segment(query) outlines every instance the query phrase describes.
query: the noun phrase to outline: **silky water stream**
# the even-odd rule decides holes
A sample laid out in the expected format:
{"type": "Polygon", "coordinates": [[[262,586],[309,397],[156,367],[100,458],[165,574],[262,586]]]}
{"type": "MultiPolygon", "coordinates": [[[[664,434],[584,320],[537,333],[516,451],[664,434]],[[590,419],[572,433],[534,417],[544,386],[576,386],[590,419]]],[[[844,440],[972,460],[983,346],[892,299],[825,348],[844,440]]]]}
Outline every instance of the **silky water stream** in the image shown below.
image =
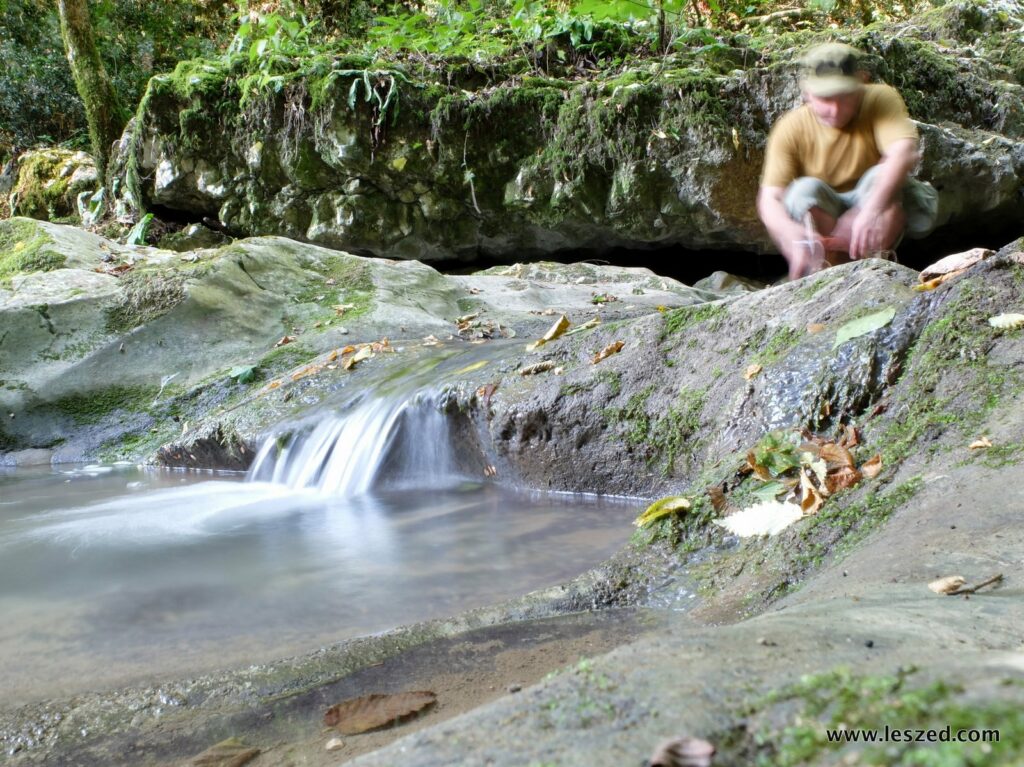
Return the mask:
{"type": "Polygon", "coordinates": [[[380,380],[355,395],[344,390],[308,420],[285,425],[267,438],[248,477],[173,472],[129,466],[0,471],[0,683],[6,705],[256,663],[308,651],[333,642],[490,603],[570,578],[605,558],[625,543],[635,505],[612,499],[514,491],[482,479],[480,456],[462,448],[442,407],[444,381],[480,359],[481,352],[468,350],[424,360],[416,370],[380,380]]]}

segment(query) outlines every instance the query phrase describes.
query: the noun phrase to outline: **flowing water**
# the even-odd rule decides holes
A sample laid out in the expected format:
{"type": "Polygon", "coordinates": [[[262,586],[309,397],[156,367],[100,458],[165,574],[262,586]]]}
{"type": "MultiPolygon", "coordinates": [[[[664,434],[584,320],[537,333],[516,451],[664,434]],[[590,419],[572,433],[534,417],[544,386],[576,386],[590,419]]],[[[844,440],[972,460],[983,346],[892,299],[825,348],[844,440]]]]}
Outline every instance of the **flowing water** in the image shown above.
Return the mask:
{"type": "MultiPolygon", "coordinates": [[[[440,387],[423,387],[426,371],[340,398],[308,421],[285,425],[267,440],[249,477],[180,473],[128,466],[0,472],[0,689],[4,689],[4,705],[266,661],[357,636],[486,604],[567,579],[607,557],[625,542],[636,504],[608,499],[513,491],[467,475],[466,458],[450,431],[451,419],[442,413],[440,387]]],[[[451,371],[463,360],[448,360],[451,371]]]]}

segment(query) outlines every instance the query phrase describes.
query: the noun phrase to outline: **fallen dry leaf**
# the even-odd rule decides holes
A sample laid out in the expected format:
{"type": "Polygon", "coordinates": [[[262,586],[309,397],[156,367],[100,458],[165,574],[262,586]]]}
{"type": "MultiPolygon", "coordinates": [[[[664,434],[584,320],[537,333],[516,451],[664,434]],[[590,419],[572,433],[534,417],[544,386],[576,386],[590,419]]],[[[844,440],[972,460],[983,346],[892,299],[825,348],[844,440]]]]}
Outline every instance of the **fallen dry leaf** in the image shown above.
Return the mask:
{"type": "Polygon", "coordinates": [[[933,581],[928,584],[929,589],[938,594],[949,594],[956,591],[967,582],[963,576],[955,575],[957,576],[947,576],[933,581]]]}
{"type": "Polygon", "coordinates": [[[342,366],[344,370],[349,370],[359,363],[373,356],[373,352],[370,346],[363,346],[355,353],[345,359],[342,366]]]}
{"type": "Polygon", "coordinates": [[[339,355],[339,349],[335,349],[331,351],[326,360],[328,362],[332,362],[336,361],[339,355]]]}
{"type": "Polygon", "coordinates": [[[354,304],[340,304],[332,306],[336,314],[336,316],[340,317],[344,316],[345,312],[356,308],[354,304]]]}
{"type": "Polygon", "coordinates": [[[826,476],[825,487],[829,496],[840,490],[852,487],[859,483],[863,477],[862,473],[855,468],[848,466],[844,466],[826,476]]]}
{"type": "Polygon", "coordinates": [[[824,503],[824,498],[819,490],[814,484],[808,475],[806,471],[800,471],[800,480],[801,498],[800,505],[802,512],[806,515],[815,515],[824,503]]]}
{"type": "Polygon", "coordinates": [[[340,350],[340,354],[344,355],[349,354],[356,351],[356,347],[352,345],[348,345],[340,350]]]}
{"type": "Polygon", "coordinates": [[[600,323],[600,317],[595,317],[590,320],[570,330],[566,331],[565,335],[568,336],[574,335],[597,327],[600,323]]]}
{"type": "Polygon", "coordinates": [[[620,341],[616,341],[607,346],[595,355],[592,360],[592,364],[596,364],[619,352],[624,346],[624,342],[620,341]]]}
{"type": "Polygon", "coordinates": [[[844,467],[854,467],[855,463],[854,458],[847,448],[835,443],[826,443],[819,448],[819,456],[829,464],[844,467]]]}
{"type": "Polygon", "coordinates": [[[838,442],[838,444],[846,448],[856,447],[860,443],[859,434],[856,428],[849,424],[842,426],[842,434],[838,442]]]}
{"type": "Polygon", "coordinates": [[[705,740],[691,737],[669,739],[663,742],[656,748],[648,763],[650,767],[710,767],[716,750],[714,745],[705,740]]]}
{"type": "Polygon", "coordinates": [[[422,340],[422,345],[426,347],[437,346],[441,346],[442,342],[433,335],[429,335],[422,340]]]}
{"type": "Polygon", "coordinates": [[[819,323],[811,323],[807,325],[806,329],[809,334],[817,334],[826,330],[826,325],[819,323]]]}
{"type": "Polygon", "coordinates": [[[723,485],[714,485],[708,487],[706,491],[712,504],[714,510],[719,513],[724,510],[728,503],[724,490],[723,485]]]}
{"type": "Polygon", "coordinates": [[[743,378],[749,381],[760,373],[763,369],[762,365],[756,364],[752,364],[745,369],[743,373],[743,378]]]}
{"type": "Polygon", "coordinates": [[[920,280],[923,284],[941,275],[963,271],[984,259],[994,255],[995,251],[979,247],[963,252],[949,255],[943,258],[922,270],[920,276],[920,280]]]}
{"type": "Polygon", "coordinates": [[[1008,313],[995,316],[989,318],[988,323],[994,328],[1007,330],[1016,329],[1024,326],[1024,314],[1014,313],[1008,313]]]}
{"type": "Polygon", "coordinates": [[[322,364],[311,364],[291,373],[290,376],[293,381],[297,381],[308,376],[318,373],[323,369],[324,365],[322,364]]]}
{"type": "Polygon", "coordinates": [[[274,344],[274,348],[278,348],[284,345],[290,344],[296,340],[296,336],[284,335],[279,341],[274,344]]]}
{"type": "Polygon", "coordinates": [[[959,270],[947,273],[913,286],[913,290],[917,292],[924,292],[932,290],[949,281],[966,273],[968,269],[959,270]]]}
{"type": "Polygon", "coordinates": [[[986,449],[992,447],[993,443],[989,440],[987,436],[984,436],[974,441],[969,445],[969,449],[973,450],[980,449],[986,449]]]}
{"type": "Polygon", "coordinates": [[[191,764],[195,767],[241,767],[251,761],[260,754],[260,749],[247,747],[237,738],[229,738],[209,748],[192,759],[191,764]]]}
{"type": "Polygon", "coordinates": [[[478,311],[465,315],[461,316],[455,319],[455,325],[461,326],[471,322],[476,319],[480,316],[480,312],[478,311]]]}
{"type": "Polygon", "coordinates": [[[568,330],[571,324],[567,317],[563,314],[558,319],[552,327],[547,331],[543,337],[527,345],[527,350],[532,351],[558,338],[568,330]]]}
{"type": "Polygon", "coordinates": [[[860,470],[865,477],[872,479],[878,476],[882,469],[882,458],[880,454],[876,454],[861,466],[860,470]]]}
{"type": "Polygon", "coordinates": [[[555,367],[555,362],[550,360],[546,360],[523,367],[517,372],[522,376],[533,375],[551,370],[555,367]]]}
{"type": "Polygon", "coordinates": [[[337,728],[344,735],[355,735],[388,725],[415,714],[436,703],[436,694],[429,691],[414,691],[394,694],[370,694],[336,704],[327,709],[324,716],[324,726],[337,728]]]}
{"type": "Polygon", "coordinates": [[[478,388],[477,393],[478,398],[482,399],[485,410],[489,409],[491,397],[498,387],[498,384],[488,383],[478,388]]]}

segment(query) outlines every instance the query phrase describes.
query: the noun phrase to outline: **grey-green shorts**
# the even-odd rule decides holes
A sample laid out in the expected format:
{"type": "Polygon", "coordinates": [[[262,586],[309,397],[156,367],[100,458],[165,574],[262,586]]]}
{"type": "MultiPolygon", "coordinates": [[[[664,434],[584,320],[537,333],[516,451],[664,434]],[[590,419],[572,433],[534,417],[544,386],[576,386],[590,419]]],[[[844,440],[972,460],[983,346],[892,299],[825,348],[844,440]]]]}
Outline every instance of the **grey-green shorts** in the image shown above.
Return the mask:
{"type": "MultiPolygon", "coordinates": [[[[795,221],[802,221],[811,207],[818,207],[832,217],[837,218],[868,195],[879,170],[876,166],[866,172],[853,190],[843,193],[837,192],[822,180],[812,177],[802,177],[795,180],[787,187],[783,200],[786,210],[795,221]]],[[[938,211],[938,199],[936,190],[929,184],[909,178],[903,189],[902,206],[907,219],[906,234],[912,238],[924,237],[934,229],[938,211]]]]}

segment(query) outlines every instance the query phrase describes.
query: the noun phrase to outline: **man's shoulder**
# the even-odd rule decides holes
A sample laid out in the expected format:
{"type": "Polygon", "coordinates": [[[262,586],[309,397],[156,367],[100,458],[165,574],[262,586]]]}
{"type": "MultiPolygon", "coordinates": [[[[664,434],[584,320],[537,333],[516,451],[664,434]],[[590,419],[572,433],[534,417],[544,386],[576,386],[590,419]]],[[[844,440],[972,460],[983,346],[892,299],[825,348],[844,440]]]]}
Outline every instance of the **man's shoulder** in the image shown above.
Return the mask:
{"type": "Polygon", "coordinates": [[[790,110],[777,120],[772,130],[782,135],[797,134],[806,131],[809,125],[813,125],[813,116],[808,106],[804,104],[790,110]]]}
{"type": "Polygon", "coordinates": [[[894,104],[904,105],[904,101],[898,90],[892,86],[884,83],[872,83],[864,86],[865,90],[864,101],[865,106],[873,108],[894,104]]]}

